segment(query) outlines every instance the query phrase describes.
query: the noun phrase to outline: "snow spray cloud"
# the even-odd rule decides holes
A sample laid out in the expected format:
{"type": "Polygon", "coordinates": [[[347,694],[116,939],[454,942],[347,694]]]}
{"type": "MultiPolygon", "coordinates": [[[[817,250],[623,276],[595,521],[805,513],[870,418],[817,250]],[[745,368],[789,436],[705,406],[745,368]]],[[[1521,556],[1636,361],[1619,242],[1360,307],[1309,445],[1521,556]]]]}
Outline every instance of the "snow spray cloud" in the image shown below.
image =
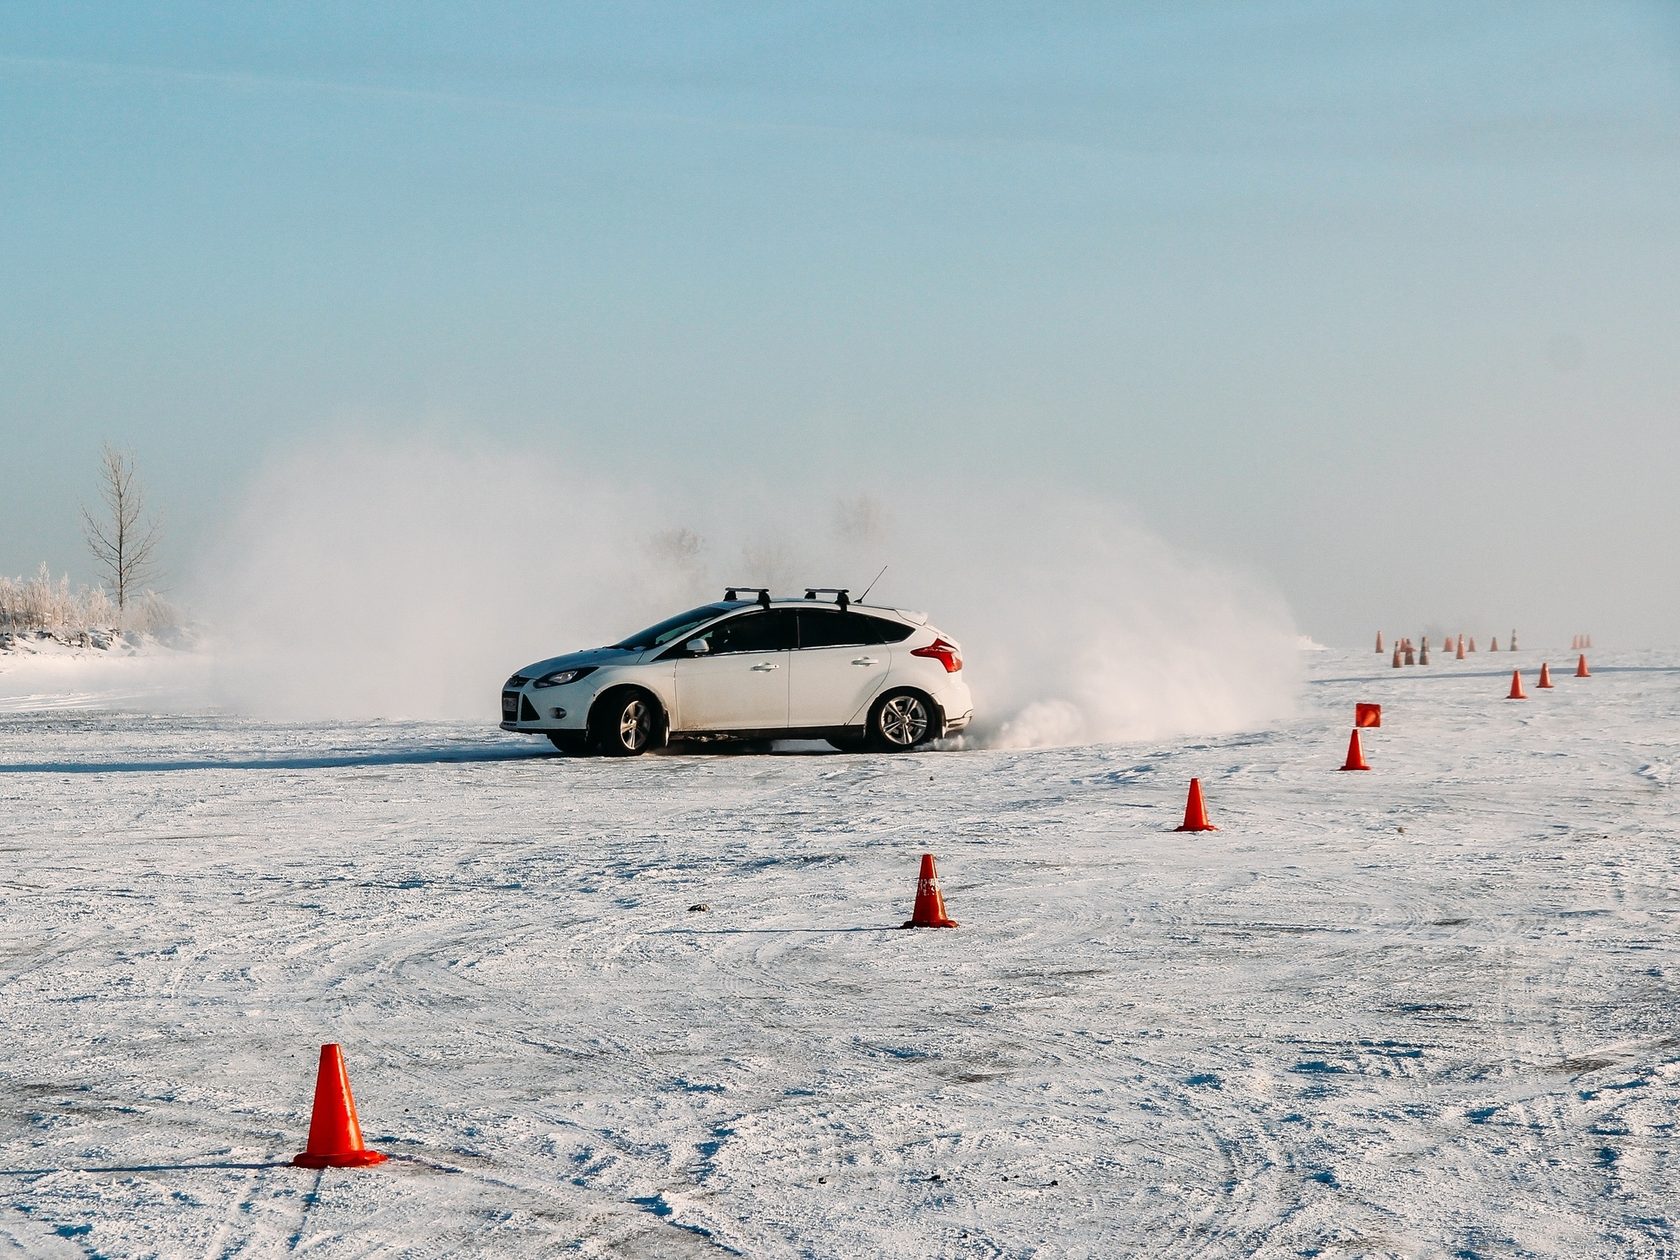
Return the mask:
{"type": "MultiPolygon", "coordinates": [[[[934,625],[960,641],[978,717],[964,741],[968,746],[1023,747],[1143,740],[1259,729],[1292,713],[1304,676],[1299,637],[1284,600],[1253,577],[1175,549],[1112,505],[1070,501],[1066,490],[1009,486],[971,494],[979,509],[934,520],[901,516],[867,495],[781,511],[757,523],[734,519],[735,542],[720,550],[755,559],[742,581],[770,581],[782,590],[811,584],[864,586],[885,563],[888,567],[869,602],[927,611],[934,625]],[[789,520],[806,525],[799,533],[786,529],[789,520]]],[[[701,523],[695,532],[709,538],[726,531],[701,523]]]]}
{"type": "Polygon", "coordinates": [[[681,573],[648,548],[646,496],[551,462],[439,441],[361,437],[330,440],[270,463],[261,473],[202,576],[196,602],[216,631],[217,693],[235,711],[271,718],[478,717],[490,713],[502,682],[515,668],[559,651],[607,643],[669,612],[670,600],[687,598],[681,573]]]}
{"type": "Polygon", "coordinates": [[[864,586],[884,563],[889,568],[870,601],[920,609],[962,643],[979,716],[968,742],[1003,747],[1147,739],[1258,728],[1287,714],[1299,689],[1299,655],[1288,609],[1262,585],[1215,564],[1188,558],[1108,506],[1069,504],[1063,491],[977,494],[975,503],[1018,505],[938,520],[898,514],[866,495],[829,497],[741,487],[706,496],[623,485],[550,459],[420,439],[336,439],[268,466],[226,534],[199,601],[222,634],[217,673],[224,702],[241,711],[274,718],[448,717],[495,721],[499,684],[513,669],[558,652],[610,642],[679,608],[712,599],[731,581],[797,591],[806,584],[864,586]]]}
{"type": "Polygon", "coordinates": [[[1223,565],[1185,555],[1110,506],[1070,503],[1060,494],[1023,502],[1018,494],[993,500],[1021,504],[1012,516],[962,522],[941,541],[942,566],[929,565],[920,583],[937,606],[936,621],[962,640],[978,713],[970,741],[995,748],[1145,740],[1262,728],[1292,712],[1303,674],[1296,630],[1284,601],[1259,582],[1223,565]]]}

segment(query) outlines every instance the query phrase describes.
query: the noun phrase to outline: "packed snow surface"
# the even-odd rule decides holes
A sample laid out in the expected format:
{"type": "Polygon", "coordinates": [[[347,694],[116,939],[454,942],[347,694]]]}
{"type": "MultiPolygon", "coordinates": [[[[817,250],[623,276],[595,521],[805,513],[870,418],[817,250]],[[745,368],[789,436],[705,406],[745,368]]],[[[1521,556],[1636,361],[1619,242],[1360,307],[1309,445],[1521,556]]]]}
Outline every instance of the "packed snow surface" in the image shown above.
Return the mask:
{"type": "Polygon", "coordinates": [[[1538,652],[1502,653],[1395,671],[1373,653],[1313,652],[1299,715],[1280,728],[1202,741],[909,755],[659,755],[633,761],[569,760],[483,724],[278,724],[118,707],[91,682],[0,681],[0,845],[7,851],[0,935],[0,1096],[6,1132],[0,1250],[32,1255],[567,1254],[629,1256],[1673,1256],[1680,1186],[1680,907],[1675,766],[1680,757],[1680,656],[1603,654],[1581,680],[1556,656],[1552,691],[1535,689],[1538,652]],[[319,1044],[343,1044],[366,1139],[392,1159],[376,1169],[309,1171],[288,1164],[305,1137],[319,1044]],[[923,850],[937,854],[954,931],[902,931],[923,850]],[[1383,727],[1362,733],[1372,773],[1339,773],[1357,700],[1383,704],[1383,727]],[[1190,777],[1200,776],[1217,832],[1176,834],[1190,777]],[[1512,666],[1527,670],[1528,701],[1505,700],[1512,666]]]}

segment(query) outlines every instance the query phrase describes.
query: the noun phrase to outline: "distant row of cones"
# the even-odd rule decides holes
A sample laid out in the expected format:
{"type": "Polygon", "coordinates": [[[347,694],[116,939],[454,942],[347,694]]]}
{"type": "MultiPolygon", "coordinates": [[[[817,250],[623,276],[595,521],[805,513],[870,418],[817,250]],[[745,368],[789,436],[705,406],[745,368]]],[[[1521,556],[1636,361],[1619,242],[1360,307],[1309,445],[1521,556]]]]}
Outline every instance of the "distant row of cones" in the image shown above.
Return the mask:
{"type": "MultiPolygon", "coordinates": [[[[1430,664],[1430,646],[1428,637],[1424,635],[1419,644],[1414,644],[1410,638],[1402,638],[1394,642],[1392,655],[1392,667],[1430,664]]],[[[1477,650],[1474,637],[1459,636],[1448,636],[1444,641],[1445,650],[1452,652],[1455,659],[1462,660],[1477,650]]],[[[1497,638],[1491,641],[1489,650],[1496,652],[1500,650],[1497,638]]],[[[1508,650],[1519,650],[1513,633],[1508,650]]],[[[1380,631],[1377,637],[1379,653],[1383,651],[1380,631]]],[[[1577,636],[1577,645],[1583,640],[1585,636],[1577,636]]],[[[1580,650],[1578,645],[1571,650],[1580,650]]]]}
{"type": "MultiPolygon", "coordinates": [[[[1393,641],[1393,666],[1420,664],[1427,665],[1429,661],[1429,637],[1423,635],[1416,645],[1408,636],[1393,641]]],[[[1445,651],[1453,652],[1457,660],[1477,651],[1475,636],[1445,635],[1442,641],[1445,651]]],[[[1578,634],[1572,637],[1570,650],[1578,652],[1592,649],[1591,635],[1578,634]]],[[[1384,635],[1380,631],[1376,633],[1375,650],[1378,655],[1386,652],[1384,635]]],[[[1512,630],[1506,650],[1520,651],[1516,631],[1512,630]]],[[[1495,637],[1489,641],[1488,651],[1501,651],[1499,640],[1495,637]]]]}
{"type": "MultiPolygon", "coordinates": [[[[1417,663],[1428,664],[1429,637],[1425,635],[1420,638],[1421,647],[1415,645],[1408,636],[1394,641],[1395,664],[1399,666],[1402,658],[1418,655],[1423,658],[1418,662],[1408,658],[1403,663],[1410,664],[1417,663]]],[[[1461,634],[1456,636],[1448,635],[1443,637],[1442,642],[1448,651],[1456,650],[1456,655],[1461,659],[1465,654],[1477,651],[1475,637],[1461,634]]],[[[1382,654],[1385,650],[1384,635],[1379,631],[1376,635],[1375,653],[1382,654]]],[[[1519,650],[1517,635],[1514,629],[1508,641],[1508,650],[1515,651],[1519,650]]],[[[1496,652],[1500,650],[1499,641],[1495,636],[1490,641],[1488,650],[1496,652]]],[[[1580,650],[1581,645],[1577,643],[1571,650],[1580,650]]]]}

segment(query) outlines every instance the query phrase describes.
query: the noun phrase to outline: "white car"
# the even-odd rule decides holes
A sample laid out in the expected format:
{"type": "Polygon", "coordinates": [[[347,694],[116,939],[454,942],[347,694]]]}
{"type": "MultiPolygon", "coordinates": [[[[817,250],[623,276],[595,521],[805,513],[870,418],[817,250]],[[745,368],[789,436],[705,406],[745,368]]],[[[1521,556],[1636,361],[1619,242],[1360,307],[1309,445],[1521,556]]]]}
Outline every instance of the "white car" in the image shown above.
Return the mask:
{"type": "Polygon", "coordinates": [[[546,736],[562,751],[631,756],[672,741],[821,738],[841,749],[909,750],[966,728],[973,716],[958,643],[933,627],[921,613],[851,603],[846,590],[813,588],[802,598],[772,598],[767,590],[738,587],[727,590],[723,600],[677,614],[612,646],[555,657],[526,667],[508,679],[502,694],[502,729],[546,736]]]}

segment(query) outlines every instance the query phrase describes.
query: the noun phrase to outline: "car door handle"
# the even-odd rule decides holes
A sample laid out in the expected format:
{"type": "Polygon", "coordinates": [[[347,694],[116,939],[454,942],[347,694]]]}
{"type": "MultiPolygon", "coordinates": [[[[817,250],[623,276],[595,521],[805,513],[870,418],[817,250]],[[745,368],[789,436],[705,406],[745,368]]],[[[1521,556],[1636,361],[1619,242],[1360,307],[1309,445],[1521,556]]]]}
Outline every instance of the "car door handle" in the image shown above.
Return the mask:
{"type": "Polygon", "coordinates": [[[866,657],[859,657],[853,659],[850,663],[855,666],[867,666],[879,663],[876,658],[866,657]]]}
{"type": "Polygon", "coordinates": [[[779,668],[779,664],[762,662],[751,667],[752,672],[766,672],[773,671],[779,668]]]}

